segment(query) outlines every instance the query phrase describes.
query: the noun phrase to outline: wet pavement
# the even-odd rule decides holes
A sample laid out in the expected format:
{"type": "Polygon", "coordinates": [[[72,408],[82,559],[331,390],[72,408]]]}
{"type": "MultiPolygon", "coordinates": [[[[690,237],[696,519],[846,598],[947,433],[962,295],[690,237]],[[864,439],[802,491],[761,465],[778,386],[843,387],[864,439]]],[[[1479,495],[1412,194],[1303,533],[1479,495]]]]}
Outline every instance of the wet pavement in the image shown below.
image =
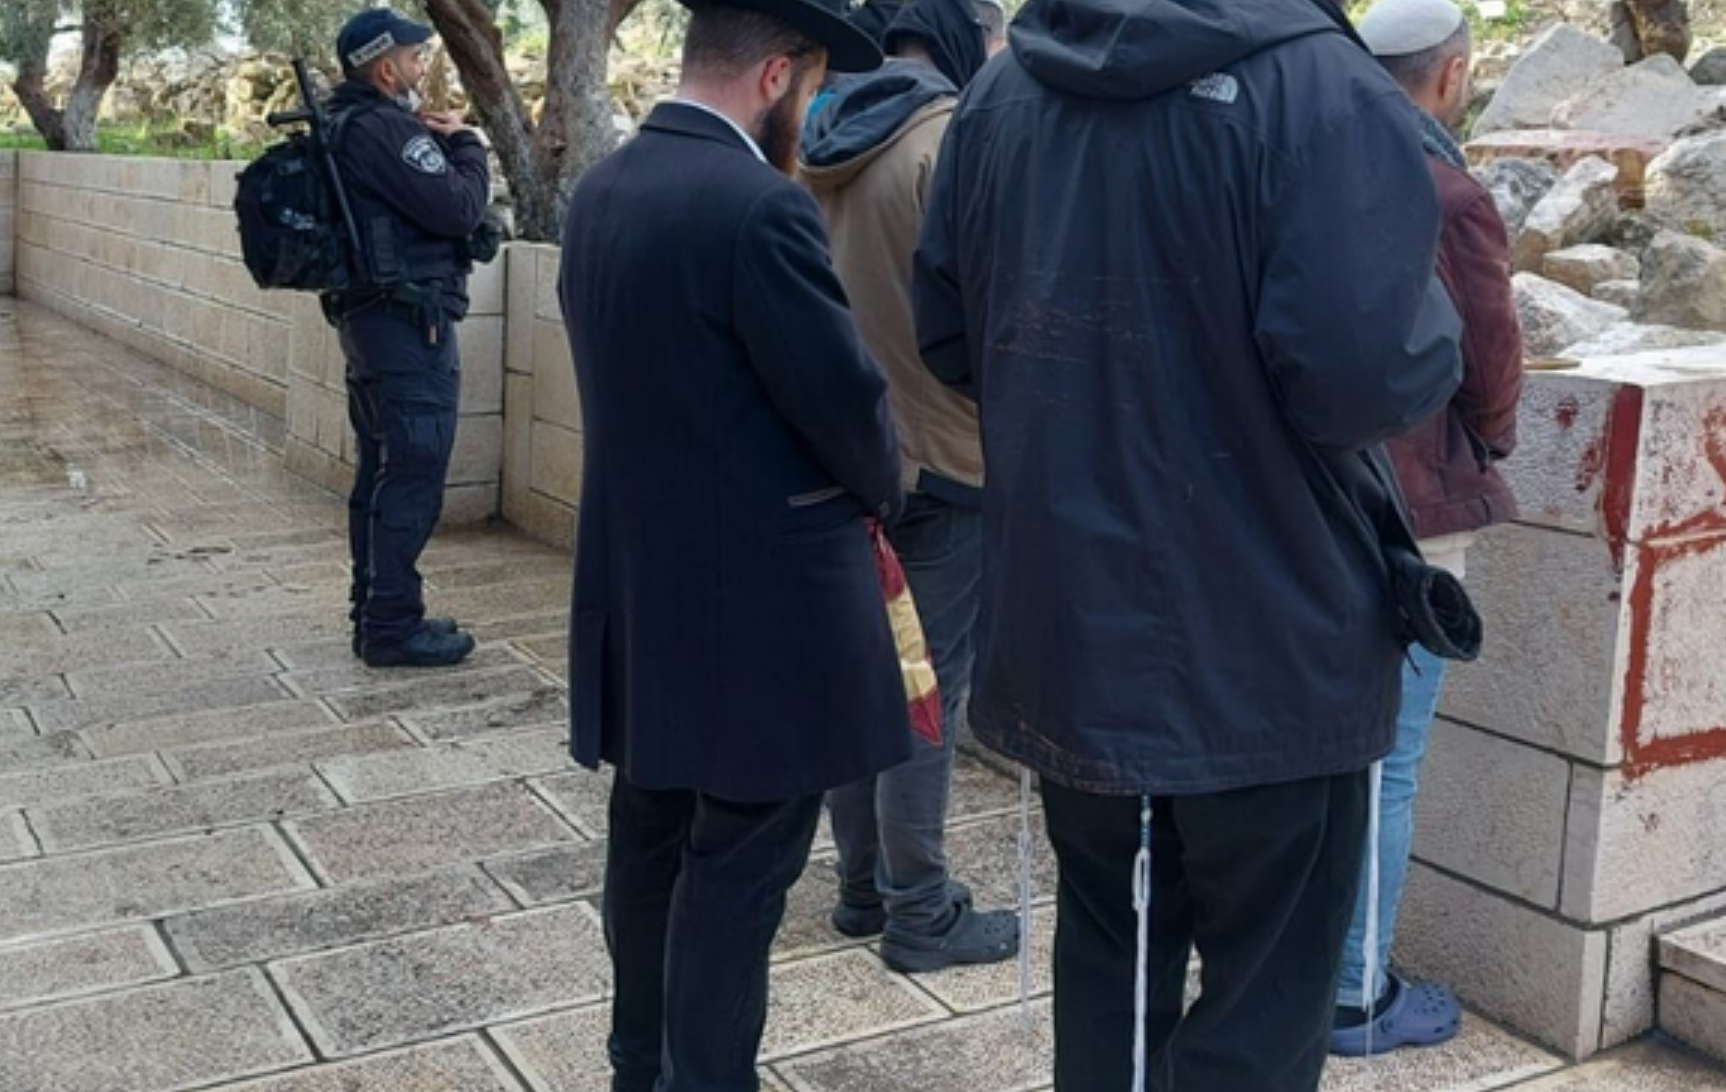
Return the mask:
{"type": "MultiPolygon", "coordinates": [[[[424,673],[365,669],[347,646],[344,503],[284,469],[281,422],[32,306],[0,297],[0,1092],[171,1092],[200,1089],[288,1092],[598,1092],[608,1086],[604,1041],[609,975],[596,908],[605,833],[605,779],[571,767],[565,752],[568,558],[504,528],[440,534],[425,557],[429,604],[475,630],[481,649],[461,670],[424,673]]],[[[824,839],[793,899],[775,956],[773,1009],[763,1054],[765,1087],[823,1092],[916,1088],[998,1092],[1047,1088],[1051,1045],[1047,995],[1053,865],[1038,844],[1033,999],[1021,1009],[1012,966],[903,977],[827,925],[832,847],[824,839]]],[[[1448,1047],[1331,1068],[1326,1089],[1458,1092],[1518,1087],[1543,1092],[1726,1092],[1726,1076],[1661,1043],[1646,1043],[1578,1068],[1475,1018],[1448,1047]]],[[[1015,787],[969,757],[958,772],[950,853],[956,874],[995,904],[1012,897],[1015,787]]]]}

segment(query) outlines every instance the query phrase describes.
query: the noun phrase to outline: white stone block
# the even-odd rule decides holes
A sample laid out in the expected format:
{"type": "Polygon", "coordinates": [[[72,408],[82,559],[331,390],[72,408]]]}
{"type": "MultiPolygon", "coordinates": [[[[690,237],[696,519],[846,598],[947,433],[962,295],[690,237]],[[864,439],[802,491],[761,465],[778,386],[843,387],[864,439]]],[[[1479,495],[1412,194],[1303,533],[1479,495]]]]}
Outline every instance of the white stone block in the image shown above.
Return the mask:
{"type": "Polygon", "coordinates": [[[1588,932],[1416,863],[1412,866],[1398,929],[1397,959],[1410,973],[1451,985],[1464,1002],[1566,1054],[1585,1058],[1599,1048],[1607,946],[1605,932],[1588,932]]]}
{"type": "Polygon", "coordinates": [[[1715,919],[1726,913],[1726,893],[1654,913],[1611,929],[1607,975],[1606,1001],[1603,1015],[1602,1050],[1618,1046],[1644,1034],[1655,1026],[1656,967],[1655,952],[1656,938],[1700,921],[1715,919]]]}
{"type": "Polygon", "coordinates": [[[1549,753],[1441,719],[1434,722],[1416,801],[1416,854],[1423,860],[1529,902],[1557,908],[1571,772],[1569,763],[1549,753]]]}
{"type": "Polygon", "coordinates": [[[491,263],[475,266],[468,280],[469,308],[468,315],[470,320],[476,317],[502,315],[505,310],[505,293],[507,281],[507,259],[501,255],[491,263]]]}
{"type": "Polygon", "coordinates": [[[536,540],[556,548],[568,549],[573,545],[576,522],[576,510],[535,491],[529,490],[506,502],[505,516],[512,525],[536,540]]]}
{"type": "Polygon", "coordinates": [[[1726,531],[1707,536],[1638,547],[1629,577],[1627,623],[1623,643],[1623,734],[1637,766],[1689,762],[1726,756],[1726,655],[1722,655],[1726,582],[1726,531]]]}
{"type": "Polygon", "coordinates": [[[452,485],[469,485],[484,484],[496,487],[501,477],[504,428],[501,414],[462,416],[459,421],[447,482],[452,485]]]}
{"type": "Polygon", "coordinates": [[[568,344],[561,324],[544,320],[535,320],[533,334],[534,342],[535,418],[579,431],[582,422],[580,400],[568,344]]]}
{"type": "Polygon", "coordinates": [[[1726,842],[1720,837],[1726,812],[1726,759],[1653,770],[1634,777],[1621,770],[1602,771],[1577,767],[1566,856],[1562,912],[1571,919],[1602,924],[1726,891],[1726,842]]]}
{"type": "Polygon", "coordinates": [[[579,499],[583,452],[581,434],[543,421],[535,421],[532,426],[531,441],[531,489],[572,507],[579,499]]]}
{"type": "Polygon", "coordinates": [[[532,376],[510,372],[505,375],[504,423],[505,437],[502,476],[503,501],[506,518],[513,501],[520,501],[531,489],[531,451],[532,415],[534,380],[532,376]]]}
{"type": "Polygon", "coordinates": [[[485,484],[451,485],[445,489],[440,525],[446,527],[475,525],[486,522],[495,516],[499,509],[498,487],[495,483],[485,484]]]}
{"type": "Polygon", "coordinates": [[[543,245],[535,247],[537,270],[535,289],[535,317],[562,323],[561,305],[558,296],[558,279],[561,255],[557,247],[543,245]]]}
{"type": "Polygon", "coordinates": [[[1456,665],[1447,678],[1441,710],[1452,718],[1598,764],[1616,764],[1623,751],[1613,699],[1621,580],[1607,544],[1596,538],[1515,524],[1491,528],[1469,554],[1469,588],[1485,622],[1486,644],[1480,662],[1456,665]]]}
{"type": "Polygon", "coordinates": [[[467,318],[458,328],[462,371],[461,404],[464,413],[496,413],[502,410],[504,361],[504,320],[498,316],[480,316],[467,318]]]}
{"type": "Polygon", "coordinates": [[[507,264],[506,291],[506,366],[508,370],[527,373],[532,371],[534,305],[537,295],[538,259],[535,246],[528,244],[511,244],[504,253],[507,264]]]}
{"type": "Polygon", "coordinates": [[[181,161],[177,163],[178,183],[177,192],[172,195],[174,200],[185,203],[210,204],[212,189],[213,162],[181,161]]]}
{"type": "Polygon", "coordinates": [[[1712,990],[1681,975],[1665,973],[1660,976],[1660,1022],[1661,1030],[1722,1062],[1726,1062],[1726,994],[1712,990]]]}

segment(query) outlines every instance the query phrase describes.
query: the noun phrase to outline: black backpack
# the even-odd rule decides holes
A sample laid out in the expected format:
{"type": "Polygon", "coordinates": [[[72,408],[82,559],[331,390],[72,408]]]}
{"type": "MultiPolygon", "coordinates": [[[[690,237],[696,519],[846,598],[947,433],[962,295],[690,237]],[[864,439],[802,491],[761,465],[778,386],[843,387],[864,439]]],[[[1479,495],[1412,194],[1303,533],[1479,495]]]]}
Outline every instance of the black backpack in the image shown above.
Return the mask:
{"type": "Polygon", "coordinates": [[[352,250],[337,193],[338,182],[326,153],[310,133],[301,132],[272,147],[240,173],[234,204],[244,262],[259,288],[339,293],[355,281],[352,250]]]}

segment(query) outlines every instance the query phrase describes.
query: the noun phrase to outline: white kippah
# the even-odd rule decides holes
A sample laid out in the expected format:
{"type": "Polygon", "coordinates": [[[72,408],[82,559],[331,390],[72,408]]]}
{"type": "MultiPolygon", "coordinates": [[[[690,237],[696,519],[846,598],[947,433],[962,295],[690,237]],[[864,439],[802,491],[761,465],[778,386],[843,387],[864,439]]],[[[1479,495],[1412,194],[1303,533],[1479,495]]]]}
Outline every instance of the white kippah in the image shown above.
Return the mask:
{"type": "Polygon", "coordinates": [[[1464,14],[1453,0],[1378,0],[1358,23],[1358,32],[1376,57],[1398,57],[1424,52],[1438,46],[1452,37],[1463,24],[1464,14]]]}

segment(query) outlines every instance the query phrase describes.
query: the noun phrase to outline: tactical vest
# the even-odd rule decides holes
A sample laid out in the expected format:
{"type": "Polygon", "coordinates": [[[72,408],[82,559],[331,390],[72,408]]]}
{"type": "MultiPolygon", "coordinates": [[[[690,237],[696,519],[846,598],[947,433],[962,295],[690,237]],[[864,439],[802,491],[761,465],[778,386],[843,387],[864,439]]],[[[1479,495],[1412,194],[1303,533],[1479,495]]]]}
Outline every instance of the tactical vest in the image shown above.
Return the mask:
{"type": "Polygon", "coordinates": [[[376,195],[368,180],[376,174],[344,152],[345,134],[366,114],[384,107],[384,101],[360,102],[343,108],[335,116],[332,148],[350,200],[362,248],[357,262],[355,292],[378,291],[402,285],[428,285],[464,276],[472,270],[467,241],[430,234],[376,195]]]}

